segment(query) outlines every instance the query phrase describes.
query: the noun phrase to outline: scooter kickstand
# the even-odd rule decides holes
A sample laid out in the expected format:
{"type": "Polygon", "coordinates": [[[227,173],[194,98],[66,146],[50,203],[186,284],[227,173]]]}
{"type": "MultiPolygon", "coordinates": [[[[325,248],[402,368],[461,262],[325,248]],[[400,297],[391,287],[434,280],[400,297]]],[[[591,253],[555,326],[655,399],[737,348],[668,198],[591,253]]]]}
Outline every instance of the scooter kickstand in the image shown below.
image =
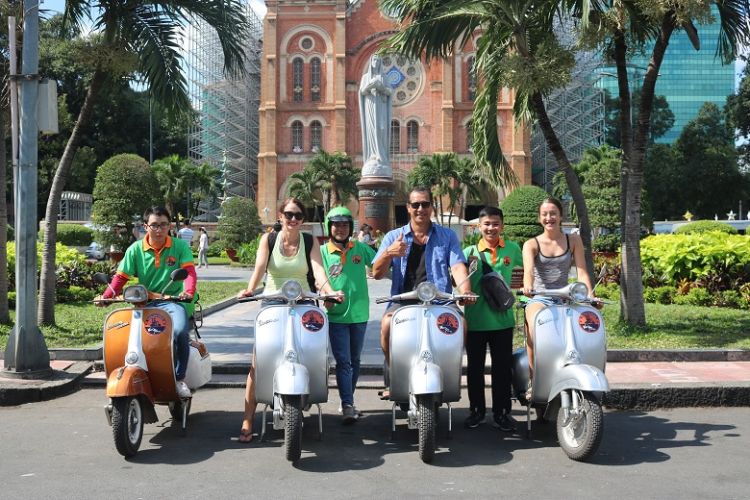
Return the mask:
{"type": "Polygon", "coordinates": [[[530,401],[526,408],[526,439],[530,439],[531,429],[531,422],[530,418],[531,406],[530,401]]]}
{"type": "Polygon", "coordinates": [[[318,411],[318,429],[319,427],[318,441],[322,441],[323,433],[323,432],[322,410],[320,404],[316,404],[318,411]]]}
{"type": "Polygon", "coordinates": [[[266,430],[267,422],[267,416],[268,404],[265,404],[262,413],[262,422],[260,438],[260,442],[264,442],[266,430]]]}
{"type": "Polygon", "coordinates": [[[397,406],[396,402],[392,402],[392,422],[391,437],[391,441],[395,441],[396,423],[396,406],[397,406]]]}
{"type": "Polygon", "coordinates": [[[450,403],[447,403],[448,413],[448,426],[447,439],[452,439],[452,407],[450,403]]]}

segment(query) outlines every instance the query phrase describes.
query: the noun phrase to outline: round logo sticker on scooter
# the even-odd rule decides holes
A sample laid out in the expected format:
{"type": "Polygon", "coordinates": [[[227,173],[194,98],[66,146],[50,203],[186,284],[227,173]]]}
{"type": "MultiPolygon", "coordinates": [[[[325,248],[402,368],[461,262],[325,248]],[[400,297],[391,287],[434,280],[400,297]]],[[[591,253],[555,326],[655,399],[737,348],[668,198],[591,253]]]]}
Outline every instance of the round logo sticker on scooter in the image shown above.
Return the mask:
{"type": "Polygon", "coordinates": [[[311,332],[316,332],[320,331],[323,327],[325,322],[323,315],[319,311],[313,310],[309,310],[303,314],[301,320],[303,327],[307,330],[311,332]]]}
{"type": "Polygon", "coordinates": [[[144,323],[144,327],[147,333],[151,335],[158,335],[162,333],[166,330],[167,324],[167,320],[157,313],[154,313],[145,318],[144,323]]]}
{"type": "Polygon", "coordinates": [[[458,319],[455,315],[446,312],[439,315],[436,322],[437,324],[437,328],[443,333],[447,335],[451,335],[455,333],[458,329],[459,325],[458,319]]]}
{"type": "Polygon", "coordinates": [[[598,315],[591,311],[585,311],[580,314],[578,321],[580,327],[584,332],[589,333],[594,333],[600,329],[601,322],[598,315]]]}

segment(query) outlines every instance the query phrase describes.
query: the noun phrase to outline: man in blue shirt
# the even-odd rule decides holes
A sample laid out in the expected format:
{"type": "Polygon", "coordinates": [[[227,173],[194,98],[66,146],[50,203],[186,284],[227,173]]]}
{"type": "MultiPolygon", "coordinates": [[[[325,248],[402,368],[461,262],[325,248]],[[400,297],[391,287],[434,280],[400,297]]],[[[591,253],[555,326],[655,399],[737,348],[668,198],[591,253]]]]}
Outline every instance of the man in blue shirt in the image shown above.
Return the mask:
{"type": "MultiPolygon", "coordinates": [[[[451,273],[457,283],[461,283],[461,294],[472,294],[470,281],[466,280],[467,274],[466,261],[456,234],[451,230],[431,222],[432,208],[432,194],[428,188],[416,187],[410,191],[407,208],[410,218],[409,224],[391,231],[386,234],[373,261],[373,277],[380,280],[387,275],[388,269],[392,268],[391,296],[414,290],[418,284],[427,281],[434,283],[438,289],[446,293],[452,293],[451,273]]],[[[387,364],[390,359],[389,345],[391,316],[399,304],[391,304],[381,322],[381,344],[387,364]]],[[[472,303],[475,299],[466,299],[472,303]]]]}

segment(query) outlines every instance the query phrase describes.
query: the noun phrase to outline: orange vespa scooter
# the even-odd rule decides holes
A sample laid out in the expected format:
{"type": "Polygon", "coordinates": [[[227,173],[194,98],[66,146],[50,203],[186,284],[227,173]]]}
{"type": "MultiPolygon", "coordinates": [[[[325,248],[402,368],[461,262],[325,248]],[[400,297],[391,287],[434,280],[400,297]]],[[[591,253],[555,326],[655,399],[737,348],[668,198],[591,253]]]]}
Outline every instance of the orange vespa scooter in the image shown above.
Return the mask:
{"type": "MultiPolygon", "coordinates": [[[[149,293],[142,284],[125,287],[121,297],[108,299],[97,299],[97,303],[130,303],[131,307],[116,310],[109,314],[104,322],[103,337],[104,365],[107,382],[106,395],[111,400],[105,408],[108,421],[112,427],[115,445],[119,453],[125,457],[136,455],[141,442],[144,423],[156,423],[158,419],[155,409],[155,404],[168,405],[173,421],[180,421],[183,433],[186,428],[192,397],[181,398],[176,394],[175,359],[172,334],[172,320],[168,313],[158,308],[148,306],[154,301],[180,301],[177,297],[149,293]]],[[[191,339],[190,354],[185,381],[190,389],[196,389],[206,384],[211,378],[211,363],[210,356],[203,343],[191,339]]],[[[183,281],[187,276],[187,270],[177,269],[171,275],[171,280],[165,289],[175,281],[183,281]]],[[[94,277],[95,281],[109,284],[107,274],[97,273],[94,277]]],[[[197,334],[198,324],[193,320],[194,330],[197,334]]]]}

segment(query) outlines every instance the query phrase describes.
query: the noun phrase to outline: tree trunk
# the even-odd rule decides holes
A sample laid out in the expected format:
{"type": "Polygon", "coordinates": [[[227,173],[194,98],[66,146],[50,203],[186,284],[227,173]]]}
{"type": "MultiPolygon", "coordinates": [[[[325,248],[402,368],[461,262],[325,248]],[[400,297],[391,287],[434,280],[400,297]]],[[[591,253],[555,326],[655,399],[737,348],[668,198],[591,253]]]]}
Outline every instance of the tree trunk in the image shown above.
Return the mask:
{"type": "Polygon", "coordinates": [[[7,107],[6,105],[0,106],[0,323],[10,323],[8,300],[9,283],[7,269],[7,219],[8,215],[7,210],[6,198],[7,156],[5,136],[5,117],[9,115],[7,107]]]}
{"type": "Polygon", "coordinates": [[[106,74],[98,67],[93,76],[78,118],[69,138],[59,163],[52,183],[46,208],[44,224],[44,238],[40,284],[40,293],[37,318],[40,325],[51,325],[55,323],[54,307],[55,303],[56,271],[55,263],[56,253],[57,219],[62,192],[71,169],[73,160],[79,146],[82,135],[82,130],[90,118],[93,110],[95,100],[106,78],[106,74]]]}
{"type": "Polygon", "coordinates": [[[575,204],[580,224],[580,233],[583,243],[587,270],[592,281],[594,280],[593,260],[591,242],[591,229],[586,202],[582,192],[579,180],[552,126],[541,94],[537,92],[531,96],[531,103],[540,127],[543,132],[547,145],[552,153],[560,168],[564,173],[567,185],[575,204]]]}
{"type": "Polygon", "coordinates": [[[626,181],[624,185],[625,193],[624,217],[622,221],[623,229],[621,283],[621,319],[633,326],[645,326],[646,322],[643,295],[642,268],[640,253],[641,200],[645,155],[649,138],[650,120],[658,73],[672,33],[675,28],[674,12],[668,12],[662,20],[660,31],[656,39],[651,59],[644,77],[637,122],[634,130],[626,181]]]}

